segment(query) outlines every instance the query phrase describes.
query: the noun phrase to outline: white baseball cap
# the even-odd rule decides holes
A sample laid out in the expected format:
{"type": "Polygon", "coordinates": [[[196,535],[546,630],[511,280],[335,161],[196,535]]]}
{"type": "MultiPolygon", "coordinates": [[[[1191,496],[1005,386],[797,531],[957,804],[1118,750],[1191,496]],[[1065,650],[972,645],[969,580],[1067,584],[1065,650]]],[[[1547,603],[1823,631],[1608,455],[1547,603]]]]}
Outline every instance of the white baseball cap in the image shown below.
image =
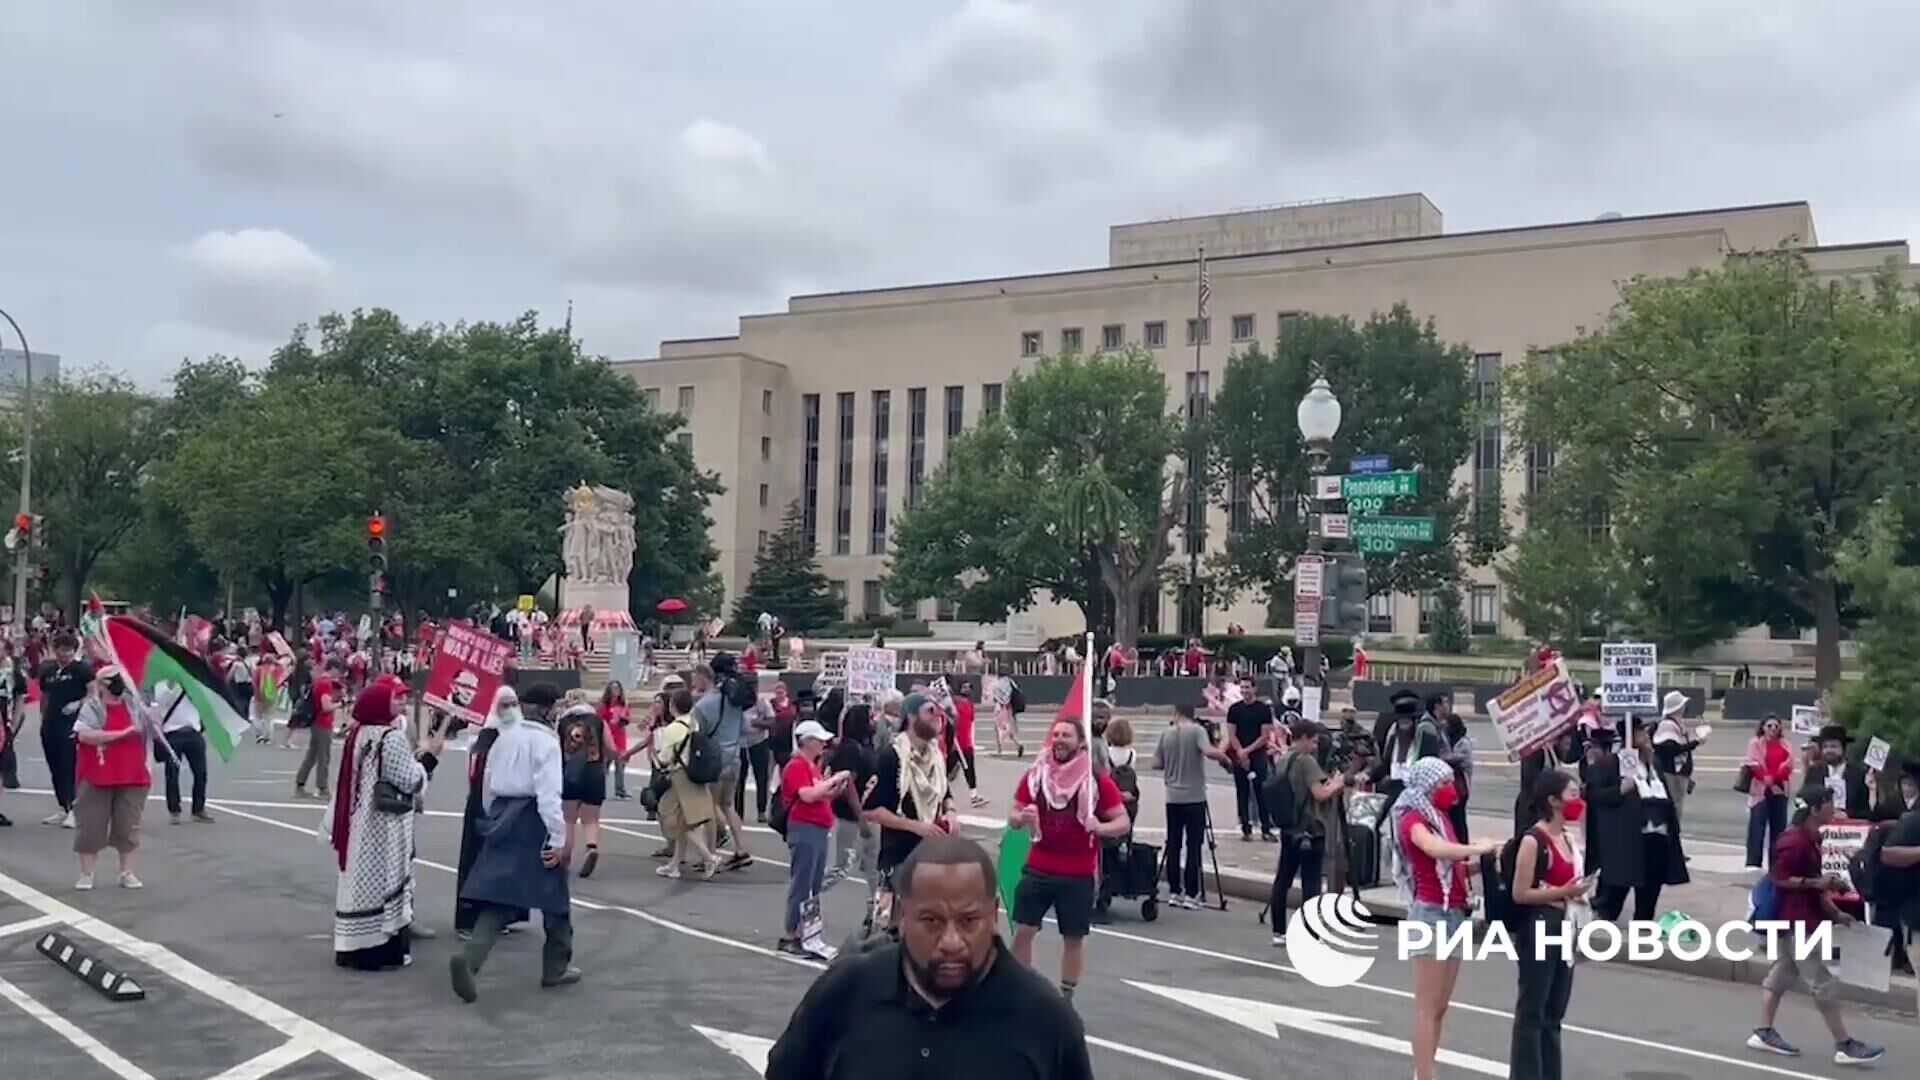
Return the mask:
{"type": "Polygon", "coordinates": [[[796,740],[813,739],[825,742],[831,740],[833,736],[825,727],[815,720],[808,720],[798,724],[794,730],[794,736],[796,740]]]}

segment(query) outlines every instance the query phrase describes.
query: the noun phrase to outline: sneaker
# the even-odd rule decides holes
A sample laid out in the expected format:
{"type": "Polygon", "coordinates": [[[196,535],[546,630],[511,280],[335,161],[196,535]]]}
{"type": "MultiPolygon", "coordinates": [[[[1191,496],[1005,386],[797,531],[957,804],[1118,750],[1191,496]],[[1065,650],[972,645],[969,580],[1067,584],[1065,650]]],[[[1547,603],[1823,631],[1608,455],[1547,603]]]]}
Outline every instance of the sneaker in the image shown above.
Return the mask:
{"type": "Polygon", "coordinates": [[[701,870],[702,880],[710,880],[729,862],[716,854],[709,859],[703,866],[701,870]]]}
{"type": "Polygon", "coordinates": [[[65,813],[60,822],[60,828],[71,830],[76,828],[76,821],[73,812],[70,810],[65,813]]]}
{"type": "Polygon", "coordinates": [[[678,863],[668,863],[656,868],[655,874],[663,878],[677,880],[681,878],[682,872],[678,863]]]}
{"type": "Polygon", "coordinates": [[[90,873],[83,873],[76,881],[74,888],[78,891],[91,891],[94,887],[94,875],[90,873]]]}
{"type": "Polygon", "coordinates": [[[177,811],[169,812],[170,824],[175,825],[180,825],[183,821],[183,815],[177,811]]]}
{"type": "Polygon", "coordinates": [[[1240,839],[1244,842],[1251,842],[1253,838],[1251,826],[1242,826],[1240,839]]]}
{"type": "Polygon", "coordinates": [[[541,987],[550,989],[577,984],[582,980],[583,974],[580,968],[569,966],[561,975],[551,978],[542,978],[541,987]]]}
{"type": "Polygon", "coordinates": [[[599,855],[597,845],[588,845],[579,874],[580,878],[585,879],[591,876],[597,866],[599,855]]]}
{"type": "Polygon", "coordinates": [[[970,803],[972,807],[977,808],[988,806],[988,800],[983,796],[977,793],[971,795],[970,803]]]}
{"type": "Polygon", "coordinates": [[[209,813],[203,810],[192,813],[193,820],[202,824],[214,824],[215,818],[209,813]]]}
{"type": "Polygon", "coordinates": [[[119,886],[124,889],[137,890],[144,888],[143,882],[131,872],[122,872],[118,879],[119,886]]]}
{"type": "Polygon", "coordinates": [[[1836,1045],[1833,1060],[1836,1065],[1868,1065],[1876,1062],[1884,1056],[1886,1050],[1882,1046],[1866,1043],[1855,1038],[1850,1038],[1836,1045]]]}
{"type": "Polygon", "coordinates": [[[1277,948],[1284,948],[1286,943],[1284,935],[1276,934],[1272,938],[1272,947],[1277,948]]]}
{"type": "Polygon", "coordinates": [[[811,959],[811,955],[798,939],[782,938],[776,945],[776,951],[784,954],[811,959]]]}
{"type": "Polygon", "coordinates": [[[1263,842],[1272,843],[1278,843],[1279,837],[1271,829],[1263,829],[1261,833],[1261,838],[1263,842]]]}
{"type": "Polygon", "coordinates": [[[57,826],[61,825],[66,815],[66,811],[57,811],[42,820],[41,824],[49,826],[57,826]]]}
{"type": "Polygon", "coordinates": [[[1747,1041],[1747,1046],[1751,1049],[1772,1053],[1783,1056],[1794,1057],[1800,1056],[1800,1050],[1784,1039],[1776,1029],[1770,1027],[1755,1029],[1747,1041]]]}
{"type": "Polygon", "coordinates": [[[746,852],[737,852],[725,861],[723,868],[730,871],[745,868],[752,865],[754,860],[751,854],[746,852]]]}

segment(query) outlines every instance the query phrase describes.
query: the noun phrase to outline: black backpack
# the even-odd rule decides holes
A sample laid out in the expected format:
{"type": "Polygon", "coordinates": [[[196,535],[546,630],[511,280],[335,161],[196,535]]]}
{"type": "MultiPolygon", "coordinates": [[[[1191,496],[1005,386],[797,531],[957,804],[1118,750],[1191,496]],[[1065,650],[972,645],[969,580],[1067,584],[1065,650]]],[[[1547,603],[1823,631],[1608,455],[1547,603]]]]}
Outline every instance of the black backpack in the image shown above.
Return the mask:
{"type": "Polygon", "coordinates": [[[1008,706],[1011,713],[1017,715],[1024,713],[1027,709],[1027,702],[1023,692],[1019,686],[1015,684],[1009,696],[1008,706]]]}
{"type": "Polygon", "coordinates": [[[758,686],[757,679],[742,675],[736,674],[727,677],[723,695],[727,703],[743,711],[754,708],[758,703],[758,686]]]}
{"type": "Polygon", "coordinates": [[[1268,777],[1262,788],[1262,796],[1272,826],[1284,833],[1295,832],[1300,828],[1299,810],[1290,776],[1292,763],[1296,752],[1291,752],[1284,756],[1268,777]]]}
{"type": "Polygon", "coordinates": [[[1898,900],[1898,898],[1884,895],[1889,879],[1881,855],[1887,836],[1892,830],[1891,825],[1879,825],[1871,830],[1861,848],[1849,857],[1848,867],[1854,890],[1864,900],[1884,905],[1889,899],[1898,900]]]}
{"type": "Polygon", "coordinates": [[[683,746],[681,753],[681,761],[688,779],[695,784],[706,785],[715,783],[720,779],[725,767],[724,755],[716,741],[708,734],[695,726],[683,746]]]}
{"type": "MultiPolygon", "coordinates": [[[[1479,856],[1483,882],[1487,883],[1484,889],[1484,915],[1488,922],[1497,922],[1514,931],[1527,921],[1531,908],[1516,902],[1512,893],[1519,845],[1524,836],[1538,833],[1524,833],[1508,840],[1496,855],[1491,854],[1479,856]]],[[[1550,857],[1543,843],[1536,864],[1533,885],[1538,886],[1544,875],[1550,857]]]]}

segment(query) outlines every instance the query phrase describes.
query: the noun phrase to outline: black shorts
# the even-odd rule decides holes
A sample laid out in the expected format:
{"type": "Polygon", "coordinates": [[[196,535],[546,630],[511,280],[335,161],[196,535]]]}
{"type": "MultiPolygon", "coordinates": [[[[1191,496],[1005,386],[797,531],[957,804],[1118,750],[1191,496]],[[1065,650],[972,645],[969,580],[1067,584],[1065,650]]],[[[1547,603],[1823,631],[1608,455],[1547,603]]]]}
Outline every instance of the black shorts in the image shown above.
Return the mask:
{"type": "Polygon", "coordinates": [[[1071,877],[1049,874],[1028,868],[1023,871],[1014,893],[1012,920],[1017,926],[1040,927],[1051,909],[1063,938],[1084,938],[1090,931],[1096,891],[1094,878],[1090,877],[1071,877]]]}
{"type": "Polygon", "coordinates": [[[572,782],[563,782],[562,799],[594,806],[604,805],[606,794],[606,774],[604,765],[589,767],[576,775],[572,782]]]}

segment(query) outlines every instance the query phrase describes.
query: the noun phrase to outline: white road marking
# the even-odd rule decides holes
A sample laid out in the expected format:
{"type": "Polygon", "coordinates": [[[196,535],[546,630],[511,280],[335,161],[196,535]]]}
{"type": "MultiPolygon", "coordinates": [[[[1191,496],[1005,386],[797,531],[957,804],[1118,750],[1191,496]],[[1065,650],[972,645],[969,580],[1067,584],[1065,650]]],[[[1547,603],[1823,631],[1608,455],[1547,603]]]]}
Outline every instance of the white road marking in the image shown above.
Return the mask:
{"type": "MultiPolygon", "coordinates": [[[[138,938],[0,872],[0,892],[58,919],[75,932],[94,939],[199,992],[250,1017],[374,1080],[426,1080],[430,1078],[187,960],[162,945],[138,938]]],[[[128,1065],[131,1072],[116,1070],[125,1080],[152,1080],[148,1075],[128,1065]]]]}
{"type": "Polygon", "coordinates": [[[241,1062],[211,1078],[211,1080],[262,1080],[270,1074],[301,1060],[315,1052],[315,1047],[304,1039],[291,1039],[248,1060],[241,1062]]]}
{"type": "Polygon", "coordinates": [[[747,1034],[693,1024],[692,1029],[715,1045],[744,1062],[758,1074],[764,1077],[773,1040],[747,1034]]]}
{"type": "Polygon", "coordinates": [[[0,927],[0,937],[5,937],[21,933],[26,933],[52,926],[58,925],[61,920],[49,915],[40,915],[0,927]]]}
{"type": "Polygon", "coordinates": [[[151,1075],[118,1054],[5,979],[0,977],[0,996],[11,1001],[31,1017],[60,1035],[100,1065],[125,1080],[155,1080],[151,1075]]]}

